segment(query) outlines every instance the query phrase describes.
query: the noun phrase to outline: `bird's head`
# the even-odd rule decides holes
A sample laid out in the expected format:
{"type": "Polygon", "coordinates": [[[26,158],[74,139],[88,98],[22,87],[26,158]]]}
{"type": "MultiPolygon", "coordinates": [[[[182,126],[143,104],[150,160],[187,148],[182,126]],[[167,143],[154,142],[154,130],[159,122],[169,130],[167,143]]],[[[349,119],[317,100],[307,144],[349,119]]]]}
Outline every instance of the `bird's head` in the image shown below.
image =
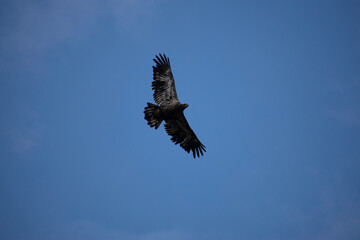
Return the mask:
{"type": "Polygon", "coordinates": [[[190,105],[187,104],[182,104],[183,109],[185,109],[190,105]]]}

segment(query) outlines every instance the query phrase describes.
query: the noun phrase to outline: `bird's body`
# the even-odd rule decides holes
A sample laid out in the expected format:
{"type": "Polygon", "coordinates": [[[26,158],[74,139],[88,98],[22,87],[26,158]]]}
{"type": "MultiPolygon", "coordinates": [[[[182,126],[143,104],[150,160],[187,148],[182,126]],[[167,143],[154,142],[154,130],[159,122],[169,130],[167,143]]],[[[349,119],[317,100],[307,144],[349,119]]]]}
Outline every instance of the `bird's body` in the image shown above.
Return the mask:
{"type": "Polygon", "coordinates": [[[159,54],[160,57],[156,56],[155,62],[157,66],[153,66],[153,77],[152,88],[154,91],[154,99],[157,104],[147,103],[148,107],[145,107],[145,118],[150,126],[156,129],[160,126],[161,122],[165,120],[165,129],[168,134],[173,137],[171,139],[175,144],[179,144],[183,149],[188,152],[192,151],[194,157],[202,155],[205,150],[205,146],[200,142],[193,131],[190,127],[182,111],[190,105],[180,103],[177,96],[174,79],[172,73],[169,59],[164,55],[159,54]]]}
{"type": "Polygon", "coordinates": [[[188,106],[188,104],[184,104],[176,103],[177,104],[166,106],[160,106],[160,112],[165,121],[168,121],[175,117],[177,117],[177,115],[182,113],[188,106]]]}

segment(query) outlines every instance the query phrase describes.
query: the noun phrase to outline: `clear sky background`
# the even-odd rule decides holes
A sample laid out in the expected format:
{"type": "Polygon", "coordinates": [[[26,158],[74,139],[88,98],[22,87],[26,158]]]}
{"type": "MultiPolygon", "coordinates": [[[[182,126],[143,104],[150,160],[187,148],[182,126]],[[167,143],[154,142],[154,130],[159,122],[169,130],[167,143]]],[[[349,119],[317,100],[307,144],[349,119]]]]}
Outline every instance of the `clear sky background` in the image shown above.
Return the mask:
{"type": "Polygon", "coordinates": [[[256,1],[90,0],[35,1],[16,0],[0,2],[0,238],[6,240],[236,240],[305,240],[360,239],[360,1],[311,0],[297,1],[256,1]],[[195,160],[181,148],[173,144],[162,126],[156,131],[144,121],[143,109],[148,101],[153,102],[151,89],[153,57],[159,53],[166,53],[170,58],[180,101],[190,105],[185,114],[192,128],[207,148],[206,155],[195,160]]]}

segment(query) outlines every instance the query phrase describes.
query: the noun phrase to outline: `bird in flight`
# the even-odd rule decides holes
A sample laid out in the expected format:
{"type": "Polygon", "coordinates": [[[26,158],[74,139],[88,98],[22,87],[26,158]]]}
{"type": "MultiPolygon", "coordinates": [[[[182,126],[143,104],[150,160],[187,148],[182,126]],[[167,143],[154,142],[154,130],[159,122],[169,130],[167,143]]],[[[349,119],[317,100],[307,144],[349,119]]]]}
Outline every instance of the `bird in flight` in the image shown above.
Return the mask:
{"type": "Polygon", "coordinates": [[[182,111],[190,105],[186,104],[181,104],[178,99],[175,87],[175,83],[171,69],[169,58],[164,54],[160,54],[153,60],[157,66],[153,66],[153,75],[152,90],[154,90],[153,97],[157,105],[148,102],[144,112],[147,123],[151,127],[155,127],[156,130],[164,120],[165,122],[164,126],[167,134],[171,136],[171,141],[181,146],[189,154],[191,150],[194,158],[203,155],[203,151],[206,152],[205,147],[199,140],[189,125],[182,111]]]}

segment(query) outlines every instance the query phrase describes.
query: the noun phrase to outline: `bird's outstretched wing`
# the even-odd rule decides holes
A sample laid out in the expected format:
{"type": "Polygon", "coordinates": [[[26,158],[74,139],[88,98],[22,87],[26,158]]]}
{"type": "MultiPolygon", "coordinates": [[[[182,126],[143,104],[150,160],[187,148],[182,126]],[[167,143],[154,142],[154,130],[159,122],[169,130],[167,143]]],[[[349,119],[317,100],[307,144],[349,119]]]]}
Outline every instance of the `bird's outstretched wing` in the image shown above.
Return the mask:
{"type": "Polygon", "coordinates": [[[171,70],[169,58],[164,54],[160,54],[153,60],[156,64],[156,66],[153,66],[153,76],[152,89],[155,91],[153,96],[156,103],[160,106],[172,105],[179,102],[176,91],[175,86],[173,75],[171,70]]]}
{"type": "Polygon", "coordinates": [[[193,153],[193,157],[200,157],[200,154],[203,155],[203,151],[206,152],[205,147],[199,140],[193,131],[190,127],[183,113],[183,112],[177,114],[176,118],[172,118],[171,120],[166,121],[165,126],[166,132],[171,136],[172,136],[171,140],[176,144],[180,144],[180,145],[183,149],[189,153],[191,149],[193,153]]]}

